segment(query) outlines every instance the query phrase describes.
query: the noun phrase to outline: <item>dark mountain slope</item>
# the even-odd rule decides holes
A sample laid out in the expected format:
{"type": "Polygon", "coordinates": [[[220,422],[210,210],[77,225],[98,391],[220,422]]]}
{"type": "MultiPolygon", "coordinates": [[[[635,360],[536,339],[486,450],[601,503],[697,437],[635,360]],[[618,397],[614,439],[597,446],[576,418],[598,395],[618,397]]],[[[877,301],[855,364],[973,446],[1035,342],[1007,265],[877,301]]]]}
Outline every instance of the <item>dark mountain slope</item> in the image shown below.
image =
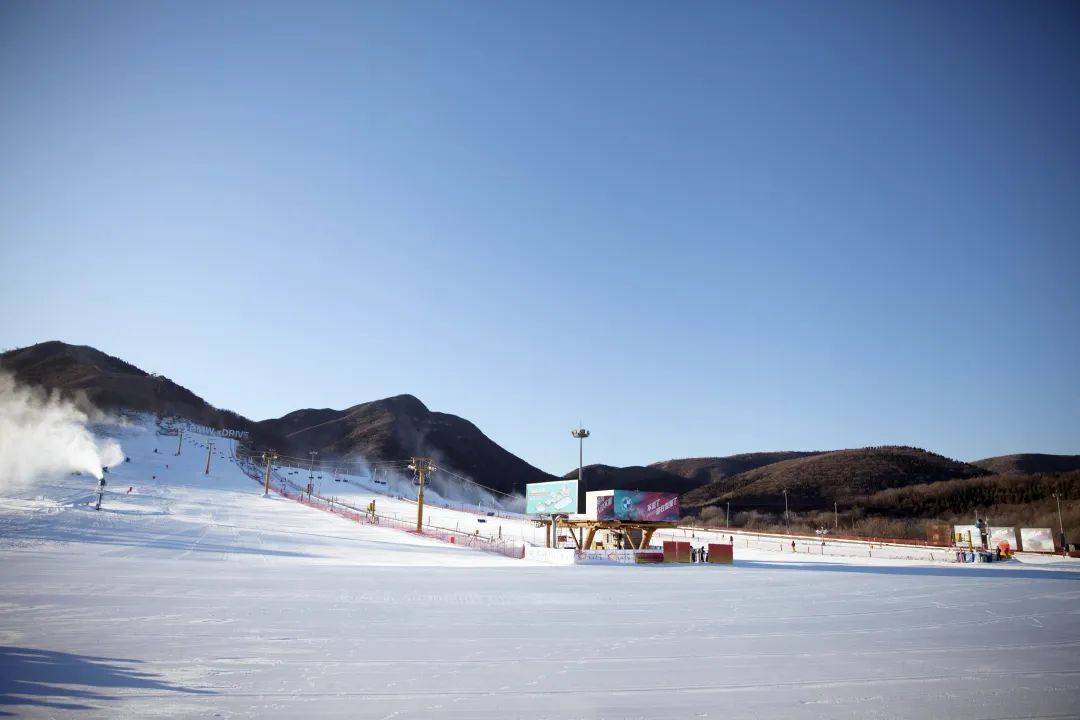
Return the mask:
{"type": "Polygon", "coordinates": [[[1057,455],[1029,453],[1000,456],[974,461],[971,464],[985,469],[995,474],[1003,475],[1008,474],[1025,474],[1067,472],[1080,469],[1080,455],[1057,455]]]}
{"type": "MultiPolygon", "coordinates": [[[[636,489],[685,493],[708,483],[779,461],[819,454],[810,452],[781,451],[740,454],[726,457],[711,457],[676,459],[653,463],[647,466],[633,466],[619,467],[601,464],[585,466],[585,485],[588,490],[611,489],[636,489]]],[[[577,468],[565,474],[563,478],[577,478],[577,468]]]]}
{"type": "Polygon", "coordinates": [[[556,479],[507,451],[491,440],[472,423],[455,415],[431,411],[416,397],[406,394],[360,404],[343,410],[319,409],[299,410],[279,418],[258,423],[267,431],[284,437],[288,452],[302,456],[310,450],[318,450],[321,457],[362,457],[367,460],[397,460],[417,455],[432,456],[438,465],[468,477],[483,485],[505,492],[523,492],[525,484],[556,479]]]}
{"type": "Polygon", "coordinates": [[[777,462],[820,454],[822,452],[782,451],[737,454],[729,456],[674,459],[650,464],[649,468],[654,468],[678,475],[692,481],[692,487],[697,487],[777,462]]]}
{"type": "Polygon", "coordinates": [[[787,489],[790,510],[831,510],[834,500],[843,506],[857,503],[859,499],[885,489],[938,481],[975,477],[988,474],[986,470],[916,448],[888,446],[837,451],[774,463],[709,484],[687,494],[683,499],[684,508],[694,508],[731,502],[733,507],[758,509],[776,512],[784,509],[783,489],[787,489]]]}
{"type": "Polygon", "coordinates": [[[0,368],[11,372],[19,382],[58,392],[88,410],[91,406],[103,410],[129,410],[167,416],[174,415],[213,427],[249,430],[257,440],[269,443],[277,439],[262,433],[255,423],[231,411],[215,408],[193,392],[163,376],[148,373],[131,364],[91,347],[71,345],[58,341],[50,341],[0,354],[0,368]]]}

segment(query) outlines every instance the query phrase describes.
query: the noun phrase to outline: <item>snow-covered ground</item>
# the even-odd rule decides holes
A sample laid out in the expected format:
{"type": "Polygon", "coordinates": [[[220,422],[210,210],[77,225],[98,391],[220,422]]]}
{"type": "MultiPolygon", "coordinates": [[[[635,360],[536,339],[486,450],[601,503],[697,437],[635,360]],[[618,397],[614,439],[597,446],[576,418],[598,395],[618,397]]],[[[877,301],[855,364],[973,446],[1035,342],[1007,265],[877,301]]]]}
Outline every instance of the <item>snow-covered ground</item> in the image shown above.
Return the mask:
{"type": "MultiPolygon", "coordinates": [[[[738,548],[735,566],[549,567],[466,549],[380,527],[358,524],[262,492],[232,461],[229,441],[217,440],[210,475],[204,475],[205,438],[188,437],[181,457],[174,456],[176,439],[133,428],[119,438],[131,460],[109,473],[110,492],[100,513],[89,507],[94,479],[67,475],[0,502],[0,714],[35,717],[666,718],[975,718],[1076,717],[1080,706],[1080,575],[1067,564],[948,565],[873,558],[836,558],[738,548]]],[[[433,510],[443,522],[465,522],[475,514],[433,510]]],[[[380,512],[398,503],[404,518],[412,504],[379,496],[380,512]]]]}

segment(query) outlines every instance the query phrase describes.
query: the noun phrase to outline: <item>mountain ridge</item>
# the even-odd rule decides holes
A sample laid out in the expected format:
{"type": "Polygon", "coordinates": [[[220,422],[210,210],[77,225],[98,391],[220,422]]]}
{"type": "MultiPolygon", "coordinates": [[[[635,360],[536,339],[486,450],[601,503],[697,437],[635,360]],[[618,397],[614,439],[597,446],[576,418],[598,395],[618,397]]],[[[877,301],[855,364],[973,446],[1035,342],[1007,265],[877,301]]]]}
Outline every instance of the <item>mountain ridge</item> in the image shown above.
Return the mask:
{"type": "MultiPolygon", "coordinates": [[[[184,417],[204,425],[250,430],[255,447],[270,447],[302,457],[314,449],[322,459],[362,457],[370,461],[401,460],[416,455],[433,456],[437,464],[501,492],[522,492],[526,483],[557,479],[496,444],[468,419],[430,409],[419,398],[407,393],[351,405],[345,408],[304,408],[256,422],[230,410],[217,408],[183,386],[87,345],[73,345],[53,340],[0,353],[0,367],[11,372],[19,381],[60,393],[86,407],[92,406],[107,410],[121,409],[184,417]]],[[[1000,456],[964,463],[916,448],[884,447],[826,451],[777,451],[671,459],[640,466],[589,465],[585,469],[584,489],[639,489],[682,493],[684,506],[691,510],[726,502],[776,511],[782,485],[788,487],[791,508],[821,509],[897,487],[998,474],[1068,471],[1080,467],[1080,456],[1029,453],[1000,456]]],[[[576,467],[564,477],[577,477],[576,467]]]]}

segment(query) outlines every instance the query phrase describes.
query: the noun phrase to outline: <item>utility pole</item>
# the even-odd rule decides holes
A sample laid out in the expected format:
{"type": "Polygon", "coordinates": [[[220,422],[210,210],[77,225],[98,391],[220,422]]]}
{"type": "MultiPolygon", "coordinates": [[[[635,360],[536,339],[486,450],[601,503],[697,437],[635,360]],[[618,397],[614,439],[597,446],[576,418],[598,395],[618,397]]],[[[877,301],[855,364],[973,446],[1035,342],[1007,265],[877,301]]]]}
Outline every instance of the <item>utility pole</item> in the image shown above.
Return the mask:
{"type": "Polygon", "coordinates": [[[272,449],[262,453],[262,457],[266,462],[266,468],[264,484],[264,497],[269,495],[271,471],[273,462],[277,457],[277,453],[272,449]]]}
{"type": "MultiPolygon", "coordinates": [[[[586,489],[583,480],[583,440],[591,435],[587,429],[580,427],[571,431],[572,437],[579,439],[579,472],[578,476],[579,488],[579,492],[584,493],[586,489]]],[[[577,501],[575,498],[575,513],[577,506],[577,501]]]]}
{"type": "Polygon", "coordinates": [[[838,504],[834,500],[834,530],[838,530],[838,504]]]}
{"type": "Polygon", "coordinates": [[[428,475],[436,470],[430,458],[422,457],[412,457],[409,469],[413,470],[417,473],[419,480],[419,484],[417,504],[417,524],[416,529],[417,533],[422,533],[422,529],[424,494],[425,481],[428,475]]]}
{"type": "Polygon", "coordinates": [[[181,452],[183,436],[183,428],[180,428],[179,434],[178,445],[177,450],[175,454],[177,456],[181,456],[181,452]]]}
{"type": "Polygon", "coordinates": [[[213,441],[208,441],[208,452],[204,474],[207,475],[209,474],[211,458],[211,455],[214,445],[213,441]]]}
{"type": "Polygon", "coordinates": [[[782,488],[784,499],[785,506],[784,517],[786,525],[789,521],[788,500],[788,492],[786,488],[782,488]]]}
{"type": "Polygon", "coordinates": [[[314,485],[313,466],[315,461],[315,457],[319,454],[317,450],[313,450],[308,452],[311,458],[311,463],[309,467],[309,482],[307,486],[307,493],[310,499],[314,489],[314,485]]]}
{"type": "Polygon", "coordinates": [[[730,528],[730,501],[727,501],[726,506],[726,516],[725,527],[730,528]]]}
{"type": "Polygon", "coordinates": [[[1053,494],[1057,504],[1057,512],[1059,520],[1059,526],[1060,542],[1063,552],[1067,551],[1066,543],[1066,539],[1063,524],[1061,505],[1061,496],[1059,492],[1055,491],[1053,494]]]}

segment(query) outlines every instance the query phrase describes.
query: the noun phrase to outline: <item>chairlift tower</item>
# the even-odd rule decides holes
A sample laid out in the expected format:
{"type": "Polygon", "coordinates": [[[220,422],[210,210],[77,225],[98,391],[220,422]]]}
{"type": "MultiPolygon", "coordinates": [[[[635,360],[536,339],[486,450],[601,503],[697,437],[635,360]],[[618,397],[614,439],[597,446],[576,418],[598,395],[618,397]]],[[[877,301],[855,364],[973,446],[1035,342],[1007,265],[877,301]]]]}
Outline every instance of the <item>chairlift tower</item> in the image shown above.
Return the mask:
{"type": "Polygon", "coordinates": [[[411,462],[408,468],[416,473],[419,481],[417,503],[417,520],[416,533],[422,534],[423,509],[425,480],[429,475],[437,470],[430,458],[422,457],[412,457],[411,462]]]}
{"type": "Polygon", "coordinates": [[[262,453],[262,458],[266,463],[266,469],[264,483],[264,497],[269,496],[270,482],[272,466],[273,461],[277,459],[277,454],[273,449],[262,453]]]}
{"type": "Polygon", "coordinates": [[[309,482],[307,486],[307,493],[310,499],[314,489],[314,481],[313,468],[316,456],[320,453],[316,450],[312,450],[308,453],[312,459],[309,466],[309,482]]]}

